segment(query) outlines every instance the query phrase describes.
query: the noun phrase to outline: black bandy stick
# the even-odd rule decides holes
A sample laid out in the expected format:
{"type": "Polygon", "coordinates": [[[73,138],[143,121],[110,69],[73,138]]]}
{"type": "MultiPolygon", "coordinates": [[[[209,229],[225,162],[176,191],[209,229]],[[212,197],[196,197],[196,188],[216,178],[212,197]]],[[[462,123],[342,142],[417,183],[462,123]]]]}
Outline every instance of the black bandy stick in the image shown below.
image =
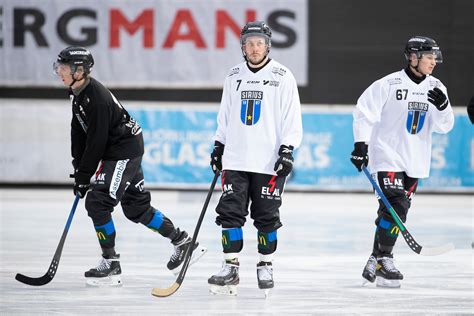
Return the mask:
{"type": "Polygon", "coordinates": [[[166,297],[171,295],[177,291],[180,287],[183,281],[187,271],[191,259],[194,246],[196,242],[199,231],[205,214],[216,183],[219,176],[219,171],[215,175],[209,190],[203,207],[200,216],[196,225],[191,243],[187,249],[181,270],[175,282],[167,288],[153,288],[152,295],[159,297],[166,297]]]}
{"type": "Polygon", "coordinates": [[[76,209],[80,198],[79,195],[76,195],[74,202],[62,235],[59,243],[56,250],[49,268],[47,272],[41,277],[35,278],[29,277],[19,273],[15,277],[15,279],[22,283],[27,284],[33,286],[41,286],[49,283],[54,277],[56,273],[59,263],[61,257],[62,251],[67,235],[70,226],[76,209]]]}
{"type": "Polygon", "coordinates": [[[394,219],[402,234],[406,242],[411,249],[416,253],[422,255],[429,256],[433,256],[443,254],[452,250],[456,247],[451,243],[450,243],[436,247],[429,248],[421,245],[417,243],[406,227],[402,222],[398,215],[391,205],[378,185],[372,177],[369,172],[364,165],[362,168],[365,174],[371,183],[373,187],[390,213],[394,219]]]}

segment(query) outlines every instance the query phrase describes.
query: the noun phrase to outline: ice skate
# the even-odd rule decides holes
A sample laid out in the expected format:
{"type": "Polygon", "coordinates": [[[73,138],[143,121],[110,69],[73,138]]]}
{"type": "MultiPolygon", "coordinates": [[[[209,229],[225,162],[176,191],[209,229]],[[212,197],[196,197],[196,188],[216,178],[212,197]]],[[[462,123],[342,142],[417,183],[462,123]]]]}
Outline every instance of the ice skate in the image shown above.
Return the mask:
{"type": "Polygon", "coordinates": [[[97,267],[85,272],[86,281],[86,285],[95,287],[106,286],[121,286],[122,284],[121,278],[120,255],[116,253],[116,255],[105,257],[103,256],[97,267]]]}
{"type": "Polygon", "coordinates": [[[257,273],[258,287],[263,290],[264,290],[265,297],[266,299],[269,295],[270,291],[274,286],[273,275],[273,269],[272,264],[273,263],[269,262],[260,261],[257,265],[257,273]]]}
{"type": "Polygon", "coordinates": [[[376,274],[377,260],[374,255],[371,255],[368,260],[363,270],[362,277],[363,277],[363,281],[362,286],[364,286],[369,282],[373,283],[376,279],[376,274]]]}
{"type": "MultiPolygon", "coordinates": [[[[173,243],[174,247],[174,252],[171,257],[168,263],[167,262],[167,267],[172,273],[176,275],[180,272],[182,264],[184,260],[186,251],[190,244],[193,238],[189,237],[186,232],[182,232],[182,237],[177,241],[173,243]]],[[[200,246],[198,242],[195,242],[194,248],[191,259],[189,265],[191,265],[204,255],[207,250],[207,248],[200,246]]]]}
{"type": "Polygon", "coordinates": [[[376,284],[378,287],[382,287],[397,288],[401,287],[400,279],[402,281],[403,276],[398,269],[394,265],[393,258],[390,254],[390,256],[385,256],[377,259],[376,277],[377,281],[376,284]]]}
{"type": "Polygon", "coordinates": [[[226,260],[223,264],[221,271],[215,275],[212,276],[207,280],[210,285],[210,293],[218,295],[226,295],[237,296],[237,286],[239,283],[239,263],[237,259],[233,259],[229,260],[226,260]]]}

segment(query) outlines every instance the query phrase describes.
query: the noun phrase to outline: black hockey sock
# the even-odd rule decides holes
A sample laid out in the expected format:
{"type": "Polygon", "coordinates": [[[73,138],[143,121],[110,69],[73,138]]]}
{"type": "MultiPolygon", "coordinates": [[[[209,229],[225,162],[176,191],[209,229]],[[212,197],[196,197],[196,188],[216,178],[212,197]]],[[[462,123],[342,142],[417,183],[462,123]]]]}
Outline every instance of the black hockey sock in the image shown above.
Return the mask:
{"type": "Polygon", "coordinates": [[[392,251],[394,247],[394,246],[379,244],[379,248],[380,250],[377,256],[377,258],[386,257],[392,257],[392,251]]]}
{"type": "Polygon", "coordinates": [[[112,246],[112,248],[102,248],[102,256],[105,258],[109,259],[115,256],[116,254],[115,250],[112,246]]]}
{"type": "Polygon", "coordinates": [[[378,226],[376,230],[375,230],[373,246],[372,255],[376,258],[379,252],[379,248],[378,235],[377,229],[378,231],[378,226]]]}
{"type": "Polygon", "coordinates": [[[265,255],[274,253],[276,251],[277,245],[277,230],[267,233],[262,232],[258,231],[257,235],[258,241],[258,252],[265,255]]]}
{"type": "Polygon", "coordinates": [[[243,232],[241,227],[237,227],[239,228],[223,228],[222,231],[222,237],[221,239],[224,253],[237,253],[241,251],[243,247],[243,232]]]}
{"type": "Polygon", "coordinates": [[[102,249],[109,248],[114,248],[115,244],[115,238],[116,234],[114,224],[112,219],[111,219],[106,223],[107,224],[94,226],[100,245],[102,249]]]}
{"type": "Polygon", "coordinates": [[[182,231],[178,228],[177,228],[173,230],[173,232],[166,238],[169,238],[173,244],[177,244],[178,243],[188,236],[186,232],[184,231],[182,231]]]}

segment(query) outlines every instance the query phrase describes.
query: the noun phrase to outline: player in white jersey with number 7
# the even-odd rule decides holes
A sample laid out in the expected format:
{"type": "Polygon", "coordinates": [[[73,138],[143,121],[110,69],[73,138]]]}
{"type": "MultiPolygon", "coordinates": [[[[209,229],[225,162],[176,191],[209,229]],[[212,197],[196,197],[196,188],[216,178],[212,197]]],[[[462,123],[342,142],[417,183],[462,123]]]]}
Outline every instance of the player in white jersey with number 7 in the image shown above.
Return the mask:
{"type": "MultiPolygon", "coordinates": [[[[351,160],[358,170],[362,171],[362,166],[368,165],[373,177],[378,183],[382,191],[403,222],[405,222],[412,198],[416,190],[419,178],[428,178],[431,160],[432,132],[446,134],[453,128],[454,116],[447,94],[447,90],[440,80],[431,75],[437,64],[442,62],[441,50],[435,41],[429,37],[415,36],[406,43],[405,56],[408,63],[406,68],[388,75],[370,85],[359,98],[353,114],[354,149],[352,153],[351,160]]],[[[372,253],[363,271],[363,277],[370,282],[377,280],[377,286],[399,287],[403,276],[394,264],[392,251],[399,232],[397,225],[384,204],[379,200],[378,216],[375,221],[376,229],[372,253]]]]}
{"type": "Polygon", "coordinates": [[[302,122],[299,95],[296,82],[292,74],[287,68],[268,56],[271,45],[271,30],[264,22],[249,22],[242,28],[240,40],[242,51],[245,61],[233,67],[225,80],[219,113],[214,149],[211,156],[211,164],[214,172],[222,171],[222,196],[216,208],[217,216],[216,223],[222,227],[222,243],[224,255],[224,263],[220,272],[208,279],[212,293],[235,295],[239,281],[239,266],[238,255],[243,247],[243,227],[250,209],[251,217],[257,230],[259,261],[257,265],[258,286],[268,294],[268,290],[274,286],[272,262],[277,246],[277,230],[282,226],[279,213],[286,176],[291,172],[293,164],[293,150],[300,145],[302,138],[302,122]]]}

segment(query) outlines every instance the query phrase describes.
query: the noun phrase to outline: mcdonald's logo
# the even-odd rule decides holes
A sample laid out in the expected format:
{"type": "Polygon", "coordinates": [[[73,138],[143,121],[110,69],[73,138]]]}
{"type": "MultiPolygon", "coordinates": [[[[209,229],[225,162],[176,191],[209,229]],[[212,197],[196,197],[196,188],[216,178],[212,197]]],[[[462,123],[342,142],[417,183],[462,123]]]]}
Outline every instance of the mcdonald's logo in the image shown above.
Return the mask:
{"type": "Polygon", "coordinates": [[[267,246],[267,243],[265,237],[262,235],[261,234],[258,238],[258,242],[260,245],[267,246]]]}
{"type": "Polygon", "coordinates": [[[221,240],[223,245],[226,246],[228,243],[226,235],[223,234],[221,240]]]}
{"type": "Polygon", "coordinates": [[[106,238],[106,237],[103,232],[99,231],[95,232],[97,233],[97,236],[99,240],[100,241],[104,240],[105,242],[106,238]]]}
{"type": "Polygon", "coordinates": [[[399,228],[398,226],[394,226],[391,230],[390,233],[393,234],[397,234],[398,236],[399,232],[399,228]]]}

